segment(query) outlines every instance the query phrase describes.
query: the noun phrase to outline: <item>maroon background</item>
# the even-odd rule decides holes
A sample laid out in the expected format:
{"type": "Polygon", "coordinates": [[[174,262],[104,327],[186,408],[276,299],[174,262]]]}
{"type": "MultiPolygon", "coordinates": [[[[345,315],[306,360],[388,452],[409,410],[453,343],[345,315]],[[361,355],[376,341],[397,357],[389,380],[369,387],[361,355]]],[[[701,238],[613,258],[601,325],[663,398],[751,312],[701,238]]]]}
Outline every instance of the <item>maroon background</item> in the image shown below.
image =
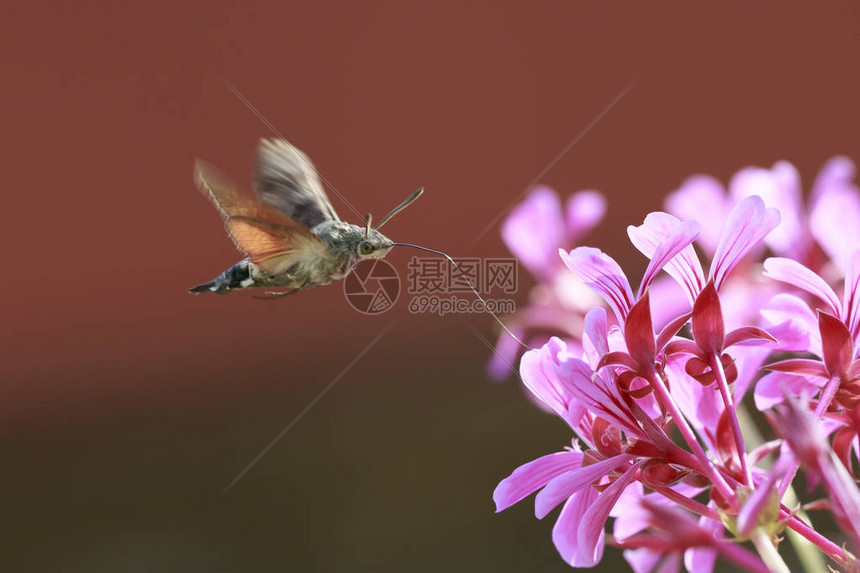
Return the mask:
{"type": "MultiPolygon", "coordinates": [[[[468,244],[633,80],[635,86],[540,179],[565,193],[595,187],[610,196],[610,215],[590,240],[627,263],[634,277],[644,267],[623,234],[688,175],[707,171],[725,180],[739,167],[790,159],[808,183],[824,160],[839,152],[858,159],[858,10],[850,4],[762,5],[715,11],[683,4],[509,3],[262,3],[240,7],[224,1],[152,6],[48,4],[4,7],[2,72],[4,223],[2,430],[2,551],[9,570],[123,571],[416,570],[565,571],[548,538],[552,520],[536,523],[527,504],[493,516],[492,489],[519,463],[563,447],[569,437],[561,423],[533,409],[513,382],[495,386],[482,377],[488,350],[466,323],[492,338],[495,329],[486,316],[411,316],[403,304],[379,317],[353,312],[337,284],[269,304],[241,295],[191,297],[184,289],[212,277],[239,259],[214,210],[195,190],[190,175],[193,158],[204,157],[247,186],[257,139],[274,134],[221,81],[226,78],[285,136],[310,155],[326,178],[359,210],[380,216],[419,185],[427,195],[386,227],[386,234],[465,256],[505,255],[496,227],[471,249],[468,244]],[[224,497],[218,492],[392,320],[394,328],[224,497]]],[[[403,272],[411,253],[394,251],[388,259],[403,272]]],[[[341,200],[332,198],[342,218],[360,221],[341,200]]]]}

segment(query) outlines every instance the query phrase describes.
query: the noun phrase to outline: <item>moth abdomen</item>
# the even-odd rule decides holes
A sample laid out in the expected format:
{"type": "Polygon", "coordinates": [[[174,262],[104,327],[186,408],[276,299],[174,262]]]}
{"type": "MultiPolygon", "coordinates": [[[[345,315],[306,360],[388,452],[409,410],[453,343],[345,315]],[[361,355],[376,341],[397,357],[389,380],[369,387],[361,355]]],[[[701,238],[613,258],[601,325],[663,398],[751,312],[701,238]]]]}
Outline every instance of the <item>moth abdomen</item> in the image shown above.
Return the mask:
{"type": "Polygon", "coordinates": [[[232,266],[210,282],[204,283],[191,288],[189,292],[195,294],[206,292],[211,292],[217,294],[225,294],[235,289],[247,288],[254,285],[255,281],[251,274],[249,266],[249,261],[246,259],[232,266]]]}

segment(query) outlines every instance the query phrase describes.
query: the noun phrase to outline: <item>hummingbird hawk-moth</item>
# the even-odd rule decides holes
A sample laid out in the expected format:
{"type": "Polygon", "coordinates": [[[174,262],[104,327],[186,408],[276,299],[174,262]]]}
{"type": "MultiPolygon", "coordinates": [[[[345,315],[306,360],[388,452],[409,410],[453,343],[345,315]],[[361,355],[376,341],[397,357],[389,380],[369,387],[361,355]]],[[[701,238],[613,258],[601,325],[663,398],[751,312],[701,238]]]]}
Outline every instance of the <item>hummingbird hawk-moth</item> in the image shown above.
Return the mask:
{"type": "Polygon", "coordinates": [[[254,288],[284,288],[288,290],[269,293],[269,298],[277,298],[342,279],[362,260],[384,258],[395,244],[378,231],[382,226],[421,195],[424,188],[419,189],[394,209],[373,229],[371,216],[367,215],[364,226],[346,223],[338,217],[325,192],[314,167],[305,154],[283,139],[261,139],[253,181],[256,196],[240,192],[214,168],[205,162],[197,161],[195,167],[195,181],[200,191],[209,197],[221,214],[228,234],[246,258],[232,266],[213,280],[191,288],[189,292],[225,294],[235,290],[254,288]]]}

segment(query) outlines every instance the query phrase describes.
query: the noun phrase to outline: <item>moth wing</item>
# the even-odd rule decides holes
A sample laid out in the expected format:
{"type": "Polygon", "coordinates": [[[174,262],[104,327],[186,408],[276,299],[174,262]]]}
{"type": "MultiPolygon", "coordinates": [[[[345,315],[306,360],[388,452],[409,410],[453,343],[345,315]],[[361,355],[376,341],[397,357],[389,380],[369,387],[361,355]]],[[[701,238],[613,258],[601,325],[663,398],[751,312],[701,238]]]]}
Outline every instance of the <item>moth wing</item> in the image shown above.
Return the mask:
{"type": "Polygon", "coordinates": [[[248,195],[240,192],[224,178],[218,170],[204,162],[198,161],[195,166],[195,181],[200,191],[209,197],[222,215],[227,232],[239,250],[245,254],[262,270],[272,275],[277,275],[299,262],[324,255],[326,248],[324,242],[306,227],[295,222],[273,206],[263,203],[248,195]]]}
{"type": "Polygon", "coordinates": [[[322,222],[340,220],[333,208],[325,192],[313,165],[304,153],[283,139],[262,139],[258,147],[257,165],[254,177],[256,191],[262,202],[277,209],[296,222],[311,229],[322,222]]]}

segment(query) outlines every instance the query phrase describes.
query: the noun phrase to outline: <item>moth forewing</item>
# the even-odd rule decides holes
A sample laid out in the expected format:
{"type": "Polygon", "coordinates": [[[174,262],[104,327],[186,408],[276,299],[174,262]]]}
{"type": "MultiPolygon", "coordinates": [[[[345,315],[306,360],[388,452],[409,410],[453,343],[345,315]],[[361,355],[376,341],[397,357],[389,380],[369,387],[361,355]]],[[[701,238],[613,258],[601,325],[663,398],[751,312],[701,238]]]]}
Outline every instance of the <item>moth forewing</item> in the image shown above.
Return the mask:
{"type": "Polygon", "coordinates": [[[217,169],[202,161],[198,161],[195,170],[195,178],[201,191],[209,196],[224,218],[225,228],[239,250],[246,254],[253,263],[269,274],[277,274],[301,258],[304,253],[315,250],[314,243],[321,243],[320,238],[305,228],[297,224],[277,209],[262,203],[256,198],[236,190],[217,169]]]}
{"type": "Polygon", "coordinates": [[[258,157],[254,180],[255,189],[263,203],[273,206],[298,223],[311,229],[325,221],[340,221],[321,184],[316,170],[305,154],[285,140],[272,140],[262,139],[258,147],[258,157]]]}

